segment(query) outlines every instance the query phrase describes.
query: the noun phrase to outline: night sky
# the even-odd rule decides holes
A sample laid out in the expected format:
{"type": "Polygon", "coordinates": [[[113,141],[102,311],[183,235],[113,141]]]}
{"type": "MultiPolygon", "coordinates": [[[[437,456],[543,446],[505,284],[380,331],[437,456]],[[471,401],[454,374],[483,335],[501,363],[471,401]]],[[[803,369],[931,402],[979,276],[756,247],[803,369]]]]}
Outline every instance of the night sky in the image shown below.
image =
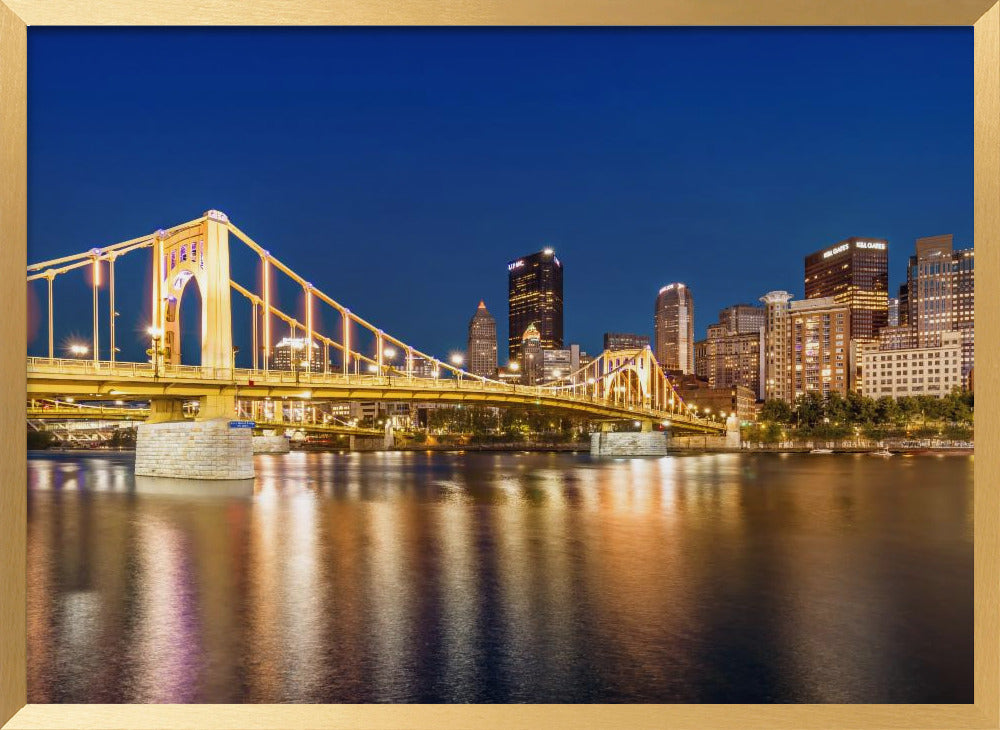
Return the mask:
{"type": "MultiPolygon", "coordinates": [[[[722,307],[780,288],[802,297],[803,255],[852,235],[888,238],[893,293],[917,236],[953,233],[961,247],[973,244],[973,51],[971,29],[529,29],[31,29],[29,33],[29,262],[129,239],[219,208],[259,243],[353,311],[420,348],[442,357],[465,346],[467,324],[482,297],[497,320],[502,365],[505,361],[507,261],[551,245],[565,266],[565,340],[599,353],[603,331],[652,332],[653,303],[660,285],[681,280],[693,289],[698,339],[722,307]]],[[[143,280],[124,293],[123,279],[148,275],[148,258],[119,268],[119,356],[140,360],[150,305],[143,280]]],[[[89,340],[91,307],[85,278],[56,287],[57,349],[74,337],[89,340]]],[[[33,354],[46,351],[43,285],[29,288],[33,354]]],[[[191,305],[183,311],[185,362],[190,360],[199,310],[191,305]]],[[[237,252],[233,276],[250,284],[256,275],[250,252],[237,252]]],[[[233,335],[246,365],[250,331],[241,310],[233,335]]],[[[295,310],[295,295],[282,290],[281,306],[295,310]]],[[[106,300],[102,300],[102,339],[107,333],[106,300]]]]}

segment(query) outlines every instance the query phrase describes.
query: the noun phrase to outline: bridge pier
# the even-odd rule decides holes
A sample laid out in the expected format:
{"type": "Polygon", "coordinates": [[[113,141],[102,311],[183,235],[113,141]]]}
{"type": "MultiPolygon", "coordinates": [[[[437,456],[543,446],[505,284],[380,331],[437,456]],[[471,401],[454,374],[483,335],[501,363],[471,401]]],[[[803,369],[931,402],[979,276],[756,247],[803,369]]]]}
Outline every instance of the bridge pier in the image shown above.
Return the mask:
{"type": "Polygon", "coordinates": [[[601,457],[665,456],[667,452],[667,438],[665,433],[652,430],[650,425],[650,430],[637,432],[616,432],[604,430],[591,434],[591,455],[601,457]]]}
{"type": "Polygon", "coordinates": [[[202,396],[199,417],[194,421],[184,420],[180,401],[167,399],[152,399],[150,403],[151,412],[149,421],[137,426],[135,472],[137,476],[163,477],[191,480],[229,480],[250,479],[254,478],[252,429],[230,426],[235,402],[232,396],[202,396]]]}

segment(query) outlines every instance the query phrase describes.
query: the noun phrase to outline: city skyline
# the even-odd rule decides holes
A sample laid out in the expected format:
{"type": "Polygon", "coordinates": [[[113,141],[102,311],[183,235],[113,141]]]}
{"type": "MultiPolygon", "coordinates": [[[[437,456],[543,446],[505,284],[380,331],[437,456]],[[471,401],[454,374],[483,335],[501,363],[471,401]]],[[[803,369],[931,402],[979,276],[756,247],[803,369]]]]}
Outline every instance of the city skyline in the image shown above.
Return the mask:
{"type": "MultiPolygon", "coordinates": [[[[498,341],[507,337],[500,266],[519,253],[551,247],[567,263],[565,340],[597,353],[606,330],[653,334],[648,302],[669,281],[687,281],[696,295],[696,340],[720,309],[780,287],[801,298],[801,256],[854,235],[889,240],[890,293],[905,280],[905,261],[915,238],[953,232],[957,247],[971,246],[971,34],[964,29],[834,30],[564,30],[560,31],[422,30],[265,31],[33,29],[30,35],[29,256],[33,260],[132,237],[215,206],[268,241],[296,268],[317,271],[337,299],[442,357],[463,346],[469,308],[482,299],[498,316],[498,341]],[[163,104],[204,82],[204,68],[217,68],[219,116],[177,117],[163,104]],[[158,33],[178,51],[170,62],[136,53],[158,33]],[[280,102],[280,110],[261,110],[248,93],[254,83],[280,102]],[[748,53],[761,60],[732,74],[732,59],[748,53]],[[594,46],[617,53],[614,63],[594,61],[594,46]],[[685,55],[716,60],[680,66],[670,59],[685,55]],[[792,60],[806,55],[811,86],[792,60]],[[165,112],[136,118],[133,104],[165,112]],[[709,94],[725,77],[729,94],[709,94]],[[87,140],[111,138],[115,145],[90,145],[87,140]],[[346,58],[350,73],[332,74],[346,58]],[[844,115],[844,107],[877,111],[844,115]],[[458,53],[466,68],[447,62],[458,53]],[[186,154],[194,167],[175,163],[186,154]]],[[[141,329],[124,347],[142,348],[141,329]]],[[[63,311],[85,327],[88,314],[63,311]]],[[[33,289],[35,317],[44,305],[33,289]]],[[[44,340],[36,326],[32,349],[44,340]]]]}

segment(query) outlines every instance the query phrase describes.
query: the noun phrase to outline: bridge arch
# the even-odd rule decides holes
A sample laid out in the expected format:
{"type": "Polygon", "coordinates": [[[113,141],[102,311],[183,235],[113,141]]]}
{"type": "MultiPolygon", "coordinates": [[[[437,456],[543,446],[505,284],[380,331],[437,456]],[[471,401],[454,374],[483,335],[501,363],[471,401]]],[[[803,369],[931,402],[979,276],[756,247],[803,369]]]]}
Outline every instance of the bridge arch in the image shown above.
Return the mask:
{"type": "Polygon", "coordinates": [[[161,334],[162,363],[181,364],[181,324],[180,311],[186,287],[193,281],[199,290],[202,310],[201,325],[201,366],[230,369],[233,365],[228,232],[226,216],[218,211],[207,211],[205,218],[194,224],[168,233],[159,231],[154,240],[153,304],[153,323],[161,334]]]}

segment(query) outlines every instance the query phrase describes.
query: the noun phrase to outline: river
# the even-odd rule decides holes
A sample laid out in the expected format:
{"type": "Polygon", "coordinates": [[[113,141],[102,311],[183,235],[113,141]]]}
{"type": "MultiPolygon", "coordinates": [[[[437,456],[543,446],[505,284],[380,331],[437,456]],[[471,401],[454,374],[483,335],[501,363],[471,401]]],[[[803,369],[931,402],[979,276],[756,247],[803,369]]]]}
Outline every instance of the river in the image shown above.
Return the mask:
{"type": "Polygon", "coordinates": [[[28,453],[28,702],[650,702],[967,703],[973,701],[973,457],[770,454],[709,454],[599,461],[583,455],[535,453],[302,453],[257,457],[252,494],[179,480],[153,492],[135,483],[131,453],[28,453]]]}

